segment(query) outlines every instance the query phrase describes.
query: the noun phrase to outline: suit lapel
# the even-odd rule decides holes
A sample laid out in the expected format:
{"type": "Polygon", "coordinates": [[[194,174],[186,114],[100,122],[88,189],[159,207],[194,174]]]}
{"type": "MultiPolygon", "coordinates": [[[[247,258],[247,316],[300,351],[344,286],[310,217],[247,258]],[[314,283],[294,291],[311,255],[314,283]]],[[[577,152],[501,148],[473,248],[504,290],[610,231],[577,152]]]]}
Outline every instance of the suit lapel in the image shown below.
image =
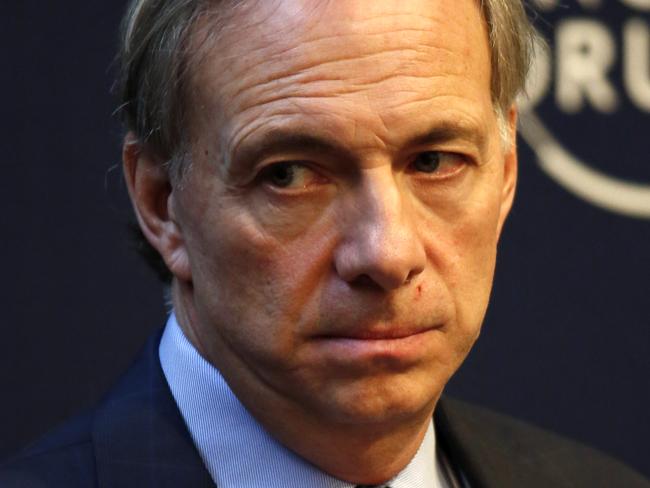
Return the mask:
{"type": "Polygon", "coordinates": [[[549,478],[541,468],[529,457],[527,452],[517,449],[509,432],[499,430],[488,416],[483,416],[482,410],[470,407],[461,402],[447,398],[441,398],[434,414],[438,442],[448,455],[452,463],[467,479],[471,488],[543,488],[565,486],[556,479],[549,478]]]}
{"type": "Polygon", "coordinates": [[[98,409],[93,426],[93,438],[97,463],[98,483],[100,488],[116,487],[133,488],[155,487],[160,488],[187,486],[202,488],[214,488],[214,484],[195,447],[174,401],[161,369],[158,356],[159,333],[148,341],[141,356],[98,409]]]}

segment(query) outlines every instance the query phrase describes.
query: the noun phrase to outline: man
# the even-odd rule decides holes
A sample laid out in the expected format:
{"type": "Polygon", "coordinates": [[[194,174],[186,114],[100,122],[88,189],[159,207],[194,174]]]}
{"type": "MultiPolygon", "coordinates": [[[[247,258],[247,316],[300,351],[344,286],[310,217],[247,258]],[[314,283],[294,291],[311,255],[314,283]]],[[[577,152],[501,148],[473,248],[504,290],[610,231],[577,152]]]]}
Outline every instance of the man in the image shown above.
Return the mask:
{"type": "Polygon", "coordinates": [[[0,475],[1,486],[289,486],[350,487],[360,485],[443,487],[466,486],[649,486],[641,477],[599,454],[488,412],[440,398],[446,383],[464,359],[478,336],[490,293],[498,238],[512,203],[516,179],[516,95],[524,81],[532,35],[519,1],[433,0],[246,0],[242,1],[142,0],[133,3],[124,25],[122,94],[128,132],[124,145],[124,172],[140,229],[169,277],[173,312],[163,334],[150,342],[140,360],[99,408],[63,427],[9,466],[0,475]]]}

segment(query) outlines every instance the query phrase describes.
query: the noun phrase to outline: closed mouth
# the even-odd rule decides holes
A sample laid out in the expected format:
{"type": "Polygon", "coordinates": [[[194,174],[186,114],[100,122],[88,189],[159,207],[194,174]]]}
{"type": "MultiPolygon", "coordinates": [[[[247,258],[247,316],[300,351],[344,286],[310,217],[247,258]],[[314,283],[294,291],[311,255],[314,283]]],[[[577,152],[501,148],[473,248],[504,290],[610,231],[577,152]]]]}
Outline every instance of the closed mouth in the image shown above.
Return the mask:
{"type": "Polygon", "coordinates": [[[416,336],[438,328],[438,326],[414,329],[410,328],[389,327],[380,329],[364,329],[353,331],[348,331],[340,333],[318,335],[316,339],[344,340],[377,341],[397,340],[416,336]]]}

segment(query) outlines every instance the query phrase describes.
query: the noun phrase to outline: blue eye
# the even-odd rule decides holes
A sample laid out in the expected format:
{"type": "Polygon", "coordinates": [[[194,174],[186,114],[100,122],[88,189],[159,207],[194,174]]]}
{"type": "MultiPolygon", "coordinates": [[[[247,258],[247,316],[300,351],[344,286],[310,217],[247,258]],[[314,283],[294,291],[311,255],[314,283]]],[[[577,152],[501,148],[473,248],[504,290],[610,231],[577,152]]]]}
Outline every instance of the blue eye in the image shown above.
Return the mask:
{"type": "Polygon", "coordinates": [[[432,173],[438,170],[440,166],[441,162],[441,156],[439,152],[431,151],[419,153],[413,163],[414,168],[418,171],[426,173],[432,173]]]}

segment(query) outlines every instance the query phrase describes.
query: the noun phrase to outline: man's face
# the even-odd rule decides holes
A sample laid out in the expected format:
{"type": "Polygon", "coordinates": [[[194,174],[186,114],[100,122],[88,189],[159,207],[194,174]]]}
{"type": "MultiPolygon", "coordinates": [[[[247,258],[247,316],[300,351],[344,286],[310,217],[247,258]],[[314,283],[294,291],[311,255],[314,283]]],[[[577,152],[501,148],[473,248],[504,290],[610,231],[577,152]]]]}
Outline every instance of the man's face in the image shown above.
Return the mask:
{"type": "Polygon", "coordinates": [[[189,265],[180,283],[194,339],[202,353],[220,369],[237,394],[255,412],[269,395],[334,422],[387,422],[431,411],[447,380],[460,365],[479,333],[491,288],[497,238],[511,202],[515,175],[514,149],[504,151],[490,94],[490,65],[486,31],[476,0],[343,0],[334,2],[288,1],[261,2],[236,14],[197,69],[192,84],[192,169],[184,182],[173,189],[171,207],[183,237],[189,265]]]}

